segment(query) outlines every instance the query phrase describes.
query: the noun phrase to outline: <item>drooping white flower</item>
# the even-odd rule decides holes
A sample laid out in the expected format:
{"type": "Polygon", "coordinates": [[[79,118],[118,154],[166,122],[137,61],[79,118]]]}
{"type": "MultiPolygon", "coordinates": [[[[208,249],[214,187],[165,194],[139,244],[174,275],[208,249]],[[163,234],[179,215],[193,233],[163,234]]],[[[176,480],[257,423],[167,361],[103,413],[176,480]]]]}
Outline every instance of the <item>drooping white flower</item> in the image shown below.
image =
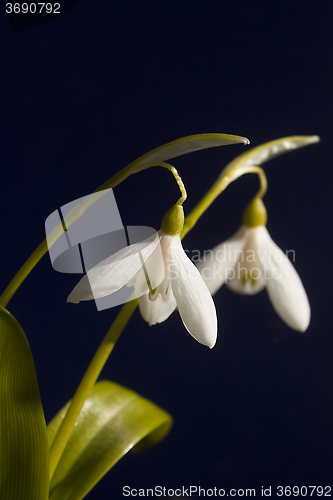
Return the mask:
{"type": "Polygon", "coordinates": [[[201,343],[211,348],[215,345],[217,332],[217,322],[215,306],[207,287],[198,270],[184,252],[179,235],[167,235],[161,229],[159,233],[165,268],[165,277],[162,283],[153,290],[139,298],[140,311],[144,319],[151,325],[165,320],[173,311],[177,307],[185,327],[192,336],[201,343]]]}
{"type": "Polygon", "coordinates": [[[68,302],[76,302],[104,297],[118,290],[125,285],[134,286],[136,294],[139,298],[140,311],[144,319],[150,324],[160,323],[166,319],[177,306],[184,325],[187,330],[197,341],[212,348],[215,344],[217,333],[217,320],[214,302],[205,283],[198,270],[184,252],[179,234],[168,234],[176,231],[163,231],[167,225],[164,218],[164,227],[158,233],[154,241],[147,246],[147,242],[137,243],[119,251],[89,271],[68,297],[68,302]]]}
{"type": "Polygon", "coordinates": [[[271,302],[276,312],[289,327],[302,332],[306,330],[310,321],[310,307],[307,295],[299,276],[286,254],[274,243],[265,226],[266,220],[266,210],[253,224],[253,210],[264,210],[262,200],[255,200],[255,204],[249,206],[245,213],[243,225],[230,239],[215,247],[212,251],[207,253],[207,257],[200,261],[197,266],[205,281],[212,296],[226,282],[227,286],[235,292],[243,294],[256,294],[266,287],[271,302]]]}

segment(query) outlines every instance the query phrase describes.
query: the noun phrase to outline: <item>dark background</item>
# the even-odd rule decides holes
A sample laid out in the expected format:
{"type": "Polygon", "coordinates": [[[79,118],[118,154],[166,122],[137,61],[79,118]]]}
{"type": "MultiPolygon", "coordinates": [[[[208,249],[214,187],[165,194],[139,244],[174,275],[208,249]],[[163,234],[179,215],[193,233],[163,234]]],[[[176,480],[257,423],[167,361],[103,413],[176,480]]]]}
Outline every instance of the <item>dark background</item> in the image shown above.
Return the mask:
{"type": "MultiPolygon", "coordinates": [[[[133,389],[172,413],[175,427],[158,447],[122,459],[87,497],[91,499],[121,498],[123,484],[139,489],[159,485],[172,488],[194,485],[212,488],[258,488],[262,486],[325,485],[332,484],[333,438],[332,369],[333,352],[331,303],[332,275],[331,145],[332,139],[332,8],[330,2],[193,1],[117,2],[81,0],[76,7],[53,21],[14,34],[3,7],[0,12],[1,62],[1,182],[2,230],[0,283],[2,290],[44,237],[44,221],[57,207],[91,192],[135,158],[160,145],[185,135],[214,132],[248,136],[252,146],[287,135],[320,135],[321,143],[280,157],[265,164],[269,187],[265,200],[268,211],[268,229],[280,248],[296,250],[296,267],[306,287],[312,308],[312,322],[304,335],[289,329],[274,313],[265,292],[249,297],[238,296],[223,287],[215,297],[219,323],[218,341],[213,351],[200,345],[187,334],[177,312],[163,324],[149,328],[136,311],[103,371],[103,376],[133,389]]],[[[55,273],[46,254],[7,306],[24,328],[33,352],[47,421],[71,397],[87,365],[118,310],[97,311],[94,303],[67,304],[65,300],[80,276],[55,273]]],[[[156,167],[131,178],[114,190],[124,225],[159,226],[164,213],[178,198],[177,186],[168,172],[156,167]]],[[[246,176],[230,186],[208,211],[184,241],[186,249],[208,249],[232,235],[240,225],[243,209],[258,188],[255,176],[246,176]]],[[[189,195],[184,208],[188,214],[228,162],[246,150],[244,145],[234,145],[188,155],[173,161],[184,179],[189,195]]]]}

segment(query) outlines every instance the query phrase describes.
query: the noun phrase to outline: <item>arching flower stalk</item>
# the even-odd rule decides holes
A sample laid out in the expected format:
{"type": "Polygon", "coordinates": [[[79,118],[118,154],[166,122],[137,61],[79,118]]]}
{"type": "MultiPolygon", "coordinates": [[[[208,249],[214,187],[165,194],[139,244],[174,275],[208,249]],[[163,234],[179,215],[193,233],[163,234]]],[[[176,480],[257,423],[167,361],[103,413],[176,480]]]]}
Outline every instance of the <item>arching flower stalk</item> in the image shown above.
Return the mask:
{"type": "MultiPolygon", "coordinates": [[[[197,264],[212,295],[216,292],[229,277],[228,286],[238,293],[251,294],[256,293],[266,287],[271,301],[275,310],[290,327],[305,332],[310,320],[310,309],[309,302],[300,278],[286,255],[280,250],[272,240],[265,226],[266,220],[266,212],[262,203],[262,223],[251,226],[249,212],[247,216],[248,227],[245,223],[231,239],[210,251],[213,255],[211,264],[205,262],[197,264]],[[233,273],[241,262],[237,256],[237,252],[250,252],[254,260],[242,263],[242,273],[233,277],[233,273]],[[228,249],[223,263],[218,264],[218,254],[228,249]],[[224,275],[229,267],[229,276],[224,275]]],[[[181,236],[184,237],[213,202],[226,188],[230,183],[246,173],[256,173],[260,180],[260,189],[256,196],[256,206],[259,211],[259,204],[267,189],[267,183],[265,173],[259,165],[283,153],[318,142],[319,136],[293,136],[279,139],[258,146],[239,156],[224,168],[216,181],[208,192],[187,217],[181,236]]],[[[139,305],[142,316],[152,325],[165,321],[176,308],[176,303],[172,298],[164,302],[160,296],[155,302],[151,302],[146,294],[139,298],[139,305]]]]}
{"type": "Polygon", "coordinates": [[[178,201],[167,213],[162,222],[160,230],[154,238],[124,248],[90,270],[69,295],[68,301],[76,303],[83,300],[97,299],[111,294],[117,291],[125,285],[135,287],[135,294],[139,299],[140,308],[143,318],[153,325],[157,316],[159,322],[164,321],[176,307],[187,330],[197,341],[211,348],[215,345],[217,333],[217,320],[214,302],[202,277],[197,269],[185,253],[181,243],[180,236],[184,223],[184,216],[182,204],[186,197],[186,191],[177,173],[176,178],[182,192],[182,196],[178,201]]]}

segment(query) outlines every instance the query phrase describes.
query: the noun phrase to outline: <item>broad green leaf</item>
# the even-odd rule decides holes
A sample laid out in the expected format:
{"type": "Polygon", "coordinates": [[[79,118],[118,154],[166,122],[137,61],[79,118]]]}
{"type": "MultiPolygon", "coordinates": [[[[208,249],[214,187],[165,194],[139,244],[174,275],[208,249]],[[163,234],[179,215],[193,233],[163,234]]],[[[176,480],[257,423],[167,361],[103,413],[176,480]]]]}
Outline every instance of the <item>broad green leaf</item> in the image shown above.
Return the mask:
{"type": "Polygon", "coordinates": [[[32,355],[26,338],[22,329],[16,320],[7,310],[0,308],[0,498],[4,500],[48,500],[49,473],[48,460],[48,448],[46,427],[32,355]]]}
{"type": "MultiPolygon", "coordinates": [[[[119,459],[132,449],[138,450],[157,443],[166,435],[172,424],[171,416],[151,402],[143,398],[136,393],[110,381],[103,381],[97,383],[86,402],[52,479],[50,487],[50,500],[79,500],[85,497],[93,487],[119,459]]],[[[51,444],[70,403],[68,403],[52,420],[48,426],[49,445],[51,444]]]]}

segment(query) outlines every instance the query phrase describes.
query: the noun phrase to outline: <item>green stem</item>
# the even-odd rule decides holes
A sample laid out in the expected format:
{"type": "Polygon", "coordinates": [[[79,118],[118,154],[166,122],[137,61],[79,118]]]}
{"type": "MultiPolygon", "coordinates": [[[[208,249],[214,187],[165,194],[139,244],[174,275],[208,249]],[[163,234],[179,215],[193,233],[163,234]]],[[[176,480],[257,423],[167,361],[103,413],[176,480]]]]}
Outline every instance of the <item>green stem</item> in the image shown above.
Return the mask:
{"type": "Polygon", "coordinates": [[[257,166],[247,165],[246,166],[237,164],[234,168],[225,173],[225,168],[216,181],[206,194],[194,208],[186,218],[185,221],[183,230],[180,237],[184,238],[188,232],[192,229],[198,220],[214,201],[228,186],[232,182],[241,176],[247,173],[255,173],[259,176],[260,184],[260,188],[256,196],[261,198],[265,193],[267,189],[267,180],[263,169],[257,166]]]}
{"type": "MultiPolygon", "coordinates": [[[[37,248],[17,273],[6,288],[0,297],[0,306],[5,308],[19,287],[31,271],[56,240],[63,234],[63,227],[60,222],[42,243],[37,248]]],[[[101,191],[113,188],[122,182],[131,174],[138,161],[135,161],[119,172],[96,190],[94,193],[101,192],[99,198],[105,195],[101,191]]],[[[73,208],[67,215],[65,219],[65,225],[67,229],[98,199],[91,196],[73,208]]],[[[153,166],[161,166],[166,168],[172,172],[183,196],[178,200],[177,204],[182,204],[187,196],[185,187],[175,167],[164,162],[160,162],[153,166]]],[[[152,167],[153,165],[148,163],[146,168],[152,167]]]]}
{"type": "Polygon", "coordinates": [[[85,402],[91,391],[115,344],[133,313],[138,303],[137,299],[127,302],[121,309],[95,354],[75,394],[73,398],[66,414],[52,444],[50,450],[50,481],[58,464],[62,454],[68,442],[70,435],[79,416],[85,402]]]}
{"type": "MultiPolygon", "coordinates": [[[[50,448],[50,479],[52,478],[64,450],[67,444],[74,426],[86,400],[90,393],[115,344],[133,313],[138,303],[137,298],[127,303],[123,306],[98,349],[89,366],[76,392],[60,427],[50,448]]],[[[243,166],[236,161],[226,167],[222,172],[218,180],[190,214],[186,220],[183,232],[181,236],[183,238],[195,224],[197,220],[223,190],[234,180],[245,173],[252,172],[258,173],[261,183],[261,187],[257,197],[263,196],[267,186],[265,174],[260,167],[252,166],[243,166]]],[[[6,306],[8,302],[24,279],[49,248],[45,239],[23,266],[8,286],[0,298],[0,305],[6,306]]],[[[148,158],[164,151],[168,147],[178,145],[181,141],[175,141],[167,145],[145,155],[128,166],[96,190],[95,192],[114,187],[131,174],[154,165],[148,162],[148,158]]],[[[165,163],[160,156],[161,163],[156,163],[170,169],[175,176],[182,193],[182,197],[177,203],[183,202],[186,196],[186,191],[176,169],[165,163]]],[[[76,206],[66,223],[66,227],[80,216],[93,202],[76,206]]],[[[62,228],[62,224],[59,224],[52,233],[52,243],[57,239],[62,228]]]]}
{"type": "MultiPolygon", "coordinates": [[[[57,433],[50,449],[50,481],[52,477],[70,437],[71,433],[83,407],[84,403],[89,395],[116,342],[134,311],[138,303],[138,299],[129,302],[124,305],[106,335],[90,364],[77,390],[61,425],[57,433]]],[[[189,217],[194,223],[187,226],[187,230],[183,231],[182,238],[188,232],[205,210],[214,200],[227,186],[232,180],[228,178],[217,181],[211,189],[192,212],[189,217]]],[[[183,190],[183,184],[176,170],[171,166],[163,162],[158,165],[168,168],[174,174],[180,188],[183,196],[187,194],[183,190]]],[[[261,191],[264,192],[265,186],[262,179],[265,179],[265,175],[259,167],[247,167],[247,172],[252,172],[259,173],[262,182],[261,191]]]]}
{"type": "MultiPolygon", "coordinates": [[[[246,173],[257,173],[260,179],[261,187],[256,197],[262,197],[267,189],[267,184],[266,177],[263,170],[259,167],[255,166],[242,166],[236,165],[237,168],[231,169],[226,175],[220,176],[211,188],[186,218],[182,234],[182,239],[196,223],[201,216],[213,202],[233,180],[246,173]]],[[[0,306],[5,308],[12,297],[21,284],[38,262],[48,250],[48,244],[46,238],[37,248],[13,278],[0,297],[0,306]]],[[[174,174],[183,196],[176,203],[181,204],[186,198],[186,192],[182,181],[176,169],[172,166],[162,161],[156,165],[161,166],[169,169],[174,174]]],[[[54,242],[62,233],[62,226],[60,225],[54,229],[54,242]]],[[[122,171],[108,181],[108,186],[119,183],[119,175],[122,171]],[[110,182],[114,179],[114,183],[110,182]]],[[[66,219],[66,227],[69,227],[70,223],[74,222],[76,216],[79,216],[78,211],[72,216],[72,220],[66,219]]]]}
{"type": "Polygon", "coordinates": [[[156,166],[160,166],[165,168],[172,172],[174,176],[182,195],[179,199],[176,204],[178,205],[182,205],[187,198],[187,194],[184,183],[183,182],[180,175],[175,167],[165,162],[161,162],[161,163],[156,164],[156,166]]]}
{"type": "Polygon", "coordinates": [[[47,251],[48,247],[46,238],[37,248],[13,278],[0,297],[0,306],[5,308],[10,300],[13,296],[16,291],[30,272],[47,251]]]}
{"type": "MultiPolygon", "coordinates": [[[[19,270],[4,291],[0,297],[0,306],[5,308],[19,287],[31,271],[47,251],[50,246],[63,234],[62,222],[55,227],[55,229],[48,236],[48,241],[45,239],[37,248],[25,263],[19,270]]],[[[120,171],[100,187],[94,191],[94,193],[113,188],[119,184],[129,176],[133,171],[133,166],[136,166],[137,160],[120,171]]],[[[69,213],[66,217],[66,228],[67,228],[84,213],[96,200],[96,198],[90,197],[89,198],[76,206],[69,213]]],[[[104,192],[100,194],[103,196],[104,192]]]]}
{"type": "MultiPolygon", "coordinates": [[[[202,200],[186,219],[183,231],[183,237],[193,227],[198,219],[214,200],[227,186],[234,179],[231,174],[243,165],[260,164],[282,153],[320,141],[319,136],[294,136],[283,138],[265,143],[244,153],[228,164],[222,172],[218,180],[202,200]]],[[[240,143],[249,144],[248,140],[241,137],[223,134],[201,134],[178,139],[155,149],[138,158],[99,187],[95,192],[113,188],[122,182],[130,175],[151,167],[173,157],[206,148],[220,146],[224,144],[240,143]]],[[[47,243],[45,239],[18,272],[0,297],[0,305],[6,307],[10,299],[29,273],[47,250],[47,243]]],[[[81,215],[89,205],[82,205],[81,213],[75,212],[77,216],[81,215]]],[[[55,230],[61,230],[61,224],[55,230]]],[[[66,226],[70,227],[67,219],[66,226]]]]}

